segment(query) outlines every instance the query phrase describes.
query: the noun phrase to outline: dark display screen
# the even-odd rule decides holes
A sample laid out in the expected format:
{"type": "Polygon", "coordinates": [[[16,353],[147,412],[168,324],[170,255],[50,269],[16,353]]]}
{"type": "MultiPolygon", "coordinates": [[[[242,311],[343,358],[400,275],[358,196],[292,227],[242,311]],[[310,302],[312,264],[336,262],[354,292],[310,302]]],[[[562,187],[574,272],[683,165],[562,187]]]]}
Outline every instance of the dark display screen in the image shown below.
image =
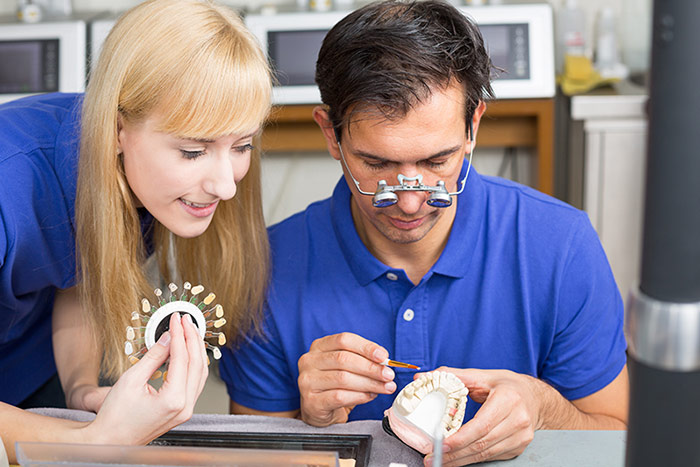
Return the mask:
{"type": "MultiPolygon", "coordinates": [[[[292,30],[272,31],[268,32],[268,52],[280,86],[302,86],[315,84],[314,78],[316,59],[324,37],[328,29],[319,30],[292,30]]],[[[494,79],[521,80],[530,79],[528,24],[492,24],[479,26],[483,36],[493,64],[502,70],[494,79]]]]}
{"type": "Polygon", "coordinates": [[[311,85],[315,84],[314,76],[317,57],[323,40],[328,30],[317,30],[273,31],[268,33],[268,52],[280,86],[311,85]]]}
{"type": "Polygon", "coordinates": [[[479,26],[485,41],[488,52],[493,64],[503,71],[497,75],[496,79],[520,80],[530,79],[528,24],[491,24],[479,26]]]}
{"type": "Polygon", "coordinates": [[[51,92],[58,91],[59,83],[58,67],[59,41],[56,39],[42,40],[0,41],[0,90],[0,94],[51,92]]]}

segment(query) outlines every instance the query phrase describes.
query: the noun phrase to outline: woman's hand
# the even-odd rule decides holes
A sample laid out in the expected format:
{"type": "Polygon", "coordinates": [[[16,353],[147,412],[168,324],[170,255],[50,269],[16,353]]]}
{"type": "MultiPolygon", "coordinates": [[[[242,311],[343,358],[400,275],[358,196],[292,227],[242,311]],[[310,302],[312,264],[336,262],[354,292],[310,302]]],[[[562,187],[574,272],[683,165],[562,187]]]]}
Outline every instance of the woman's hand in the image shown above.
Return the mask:
{"type": "Polygon", "coordinates": [[[100,387],[95,385],[85,384],[75,388],[66,396],[67,400],[68,408],[93,412],[97,413],[100,409],[107,395],[111,391],[111,386],[104,386],[100,387]]]}
{"type": "Polygon", "coordinates": [[[195,403],[203,388],[208,374],[207,359],[204,343],[188,314],[181,320],[178,313],[173,313],[170,319],[170,331],[163,334],[155,345],[145,354],[141,360],[123,374],[108,394],[94,421],[85,427],[86,440],[91,443],[102,442],[112,444],[145,444],[191,417],[195,403]],[[167,377],[158,391],[147,383],[155,371],[167,360],[170,355],[167,377]]]}

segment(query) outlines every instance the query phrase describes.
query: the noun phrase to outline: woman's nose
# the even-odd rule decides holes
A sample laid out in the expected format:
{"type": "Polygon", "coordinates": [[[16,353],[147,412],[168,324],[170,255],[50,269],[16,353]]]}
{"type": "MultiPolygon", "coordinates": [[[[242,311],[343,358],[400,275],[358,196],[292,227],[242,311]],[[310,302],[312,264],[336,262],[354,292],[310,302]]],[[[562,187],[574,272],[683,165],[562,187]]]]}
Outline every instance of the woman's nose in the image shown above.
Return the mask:
{"type": "Polygon", "coordinates": [[[237,189],[235,177],[235,170],[232,161],[227,157],[217,157],[215,162],[210,168],[202,188],[211,195],[222,200],[227,200],[233,198],[237,189]]]}

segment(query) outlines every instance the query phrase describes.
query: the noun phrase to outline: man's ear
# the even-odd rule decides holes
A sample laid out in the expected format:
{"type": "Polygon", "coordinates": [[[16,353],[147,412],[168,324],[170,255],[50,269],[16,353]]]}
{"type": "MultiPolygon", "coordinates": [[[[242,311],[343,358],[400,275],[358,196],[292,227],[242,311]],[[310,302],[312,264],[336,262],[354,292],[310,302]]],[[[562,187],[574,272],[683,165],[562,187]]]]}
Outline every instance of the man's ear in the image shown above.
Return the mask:
{"type": "Polygon", "coordinates": [[[320,106],[316,106],[313,110],[313,118],[320,128],[323,134],[327,144],[327,148],[332,157],[337,160],[340,160],[340,155],[338,143],[334,129],[329,117],[327,110],[320,106]]]}
{"type": "Polygon", "coordinates": [[[480,101],[478,105],[474,111],[472,119],[472,132],[469,136],[470,141],[476,141],[476,136],[478,132],[480,121],[486,109],[486,105],[484,101],[480,101]]]}

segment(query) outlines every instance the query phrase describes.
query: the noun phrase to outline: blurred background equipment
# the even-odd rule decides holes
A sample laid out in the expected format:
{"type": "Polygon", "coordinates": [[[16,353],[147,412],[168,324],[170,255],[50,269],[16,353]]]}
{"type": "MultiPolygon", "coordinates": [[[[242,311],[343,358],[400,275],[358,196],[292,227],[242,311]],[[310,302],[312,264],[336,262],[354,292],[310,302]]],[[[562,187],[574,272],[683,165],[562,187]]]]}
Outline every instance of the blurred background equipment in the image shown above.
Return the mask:
{"type": "Polygon", "coordinates": [[[647,156],[647,164],[641,282],[630,298],[626,312],[625,328],[628,339],[631,394],[626,462],[628,467],[700,465],[700,296],[700,186],[697,179],[700,172],[700,133],[697,129],[696,117],[700,102],[697,84],[700,80],[700,61],[695,59],[700,38],[697,22],[700,17],[700,2],[680,0],[656,0],[654,4],[647,156]]]}

